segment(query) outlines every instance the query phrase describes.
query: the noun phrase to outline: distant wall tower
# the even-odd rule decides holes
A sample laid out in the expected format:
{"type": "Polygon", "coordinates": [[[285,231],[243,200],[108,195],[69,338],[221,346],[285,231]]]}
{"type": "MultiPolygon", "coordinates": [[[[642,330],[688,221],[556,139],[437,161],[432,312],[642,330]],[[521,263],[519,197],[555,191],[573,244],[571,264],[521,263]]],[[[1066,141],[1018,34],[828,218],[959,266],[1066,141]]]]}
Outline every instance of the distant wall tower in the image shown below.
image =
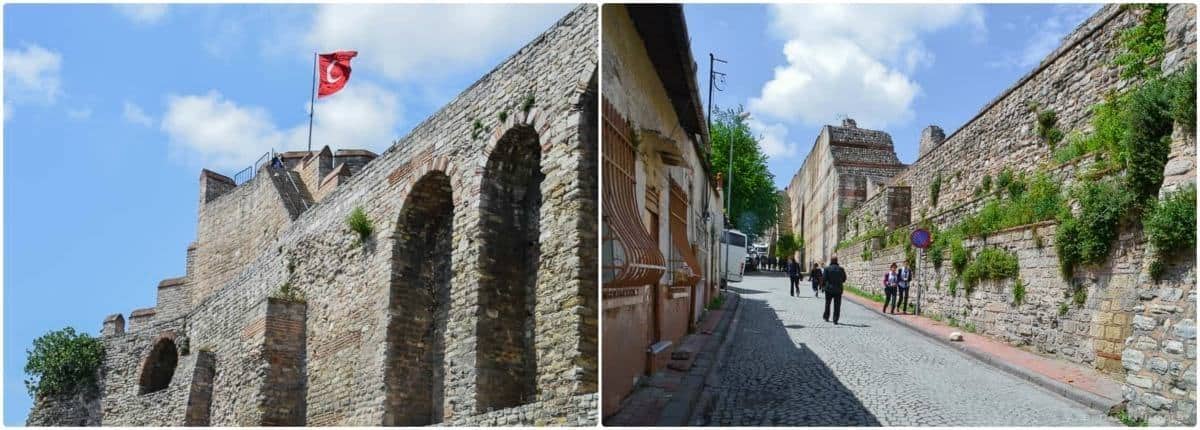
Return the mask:
{"type": "Polygon", "coordinates": [[[935,125],[928,126],[922,131],[919,144],[919,153],[918,157],[922,157],[930,151],[938,147],[946,138],[943,130],[939,127],[935,125]]]}

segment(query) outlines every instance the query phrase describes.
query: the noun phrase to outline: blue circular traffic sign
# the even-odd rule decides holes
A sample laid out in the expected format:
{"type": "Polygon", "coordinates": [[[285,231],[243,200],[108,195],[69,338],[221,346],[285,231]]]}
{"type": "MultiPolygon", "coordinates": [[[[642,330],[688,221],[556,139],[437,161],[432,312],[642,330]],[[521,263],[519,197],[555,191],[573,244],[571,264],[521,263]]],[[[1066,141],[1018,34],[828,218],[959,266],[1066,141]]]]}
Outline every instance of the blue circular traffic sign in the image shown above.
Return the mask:
{"type": "Polygon", "coordinates": [[[923,249],[928,247],[931,243],[932,239],[931,232],[922,228],[914,230],[910,237],[911,242],[915,247],[923,249]]]}

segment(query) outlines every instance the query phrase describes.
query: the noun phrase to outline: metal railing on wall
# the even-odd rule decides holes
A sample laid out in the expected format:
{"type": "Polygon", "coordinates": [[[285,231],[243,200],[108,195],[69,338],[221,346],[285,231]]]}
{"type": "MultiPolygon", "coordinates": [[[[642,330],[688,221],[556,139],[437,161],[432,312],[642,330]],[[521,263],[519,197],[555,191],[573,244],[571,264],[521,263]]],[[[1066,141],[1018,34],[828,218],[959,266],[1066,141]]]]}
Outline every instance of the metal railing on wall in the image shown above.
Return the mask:
{"type": "Polygon", "coordinates": [[[233,178],[236,185],[241,185],[253,178],[261,165],[275,158],[275,153],[272,149],[262,155],[251,165],[241,170],[235,174],[233,178]]]}

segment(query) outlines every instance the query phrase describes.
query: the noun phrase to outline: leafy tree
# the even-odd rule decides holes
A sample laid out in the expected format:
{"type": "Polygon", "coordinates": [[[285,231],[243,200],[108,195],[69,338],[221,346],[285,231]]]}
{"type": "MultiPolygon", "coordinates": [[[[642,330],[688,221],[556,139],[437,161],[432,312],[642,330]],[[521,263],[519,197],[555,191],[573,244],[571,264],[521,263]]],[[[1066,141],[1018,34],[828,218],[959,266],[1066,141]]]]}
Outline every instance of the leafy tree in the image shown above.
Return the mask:
{"type": "Polygon", "coordinates": [[[730,161],[730,144],[733,150],[732,171],[732,195],[731,210],[726,215],[735,227],[750,236],[757,236],[776,223],[778,216],[779,197],[774,184],[774,177],[766,165],[767,157],[763,154],[759,145],[759,138],[753,135],[745,119],[740,117],[744,111],[740,105],[737,109],[723,109],[713,112],[714,121],[710,128],[712,147],[712,164],[714,171],[719,172],[726,185],[724,192],[728,193],[730,161]]]}
{"type": "Polygon", "coordinates": [[[96,374],[103,357],[103,347],[100,340],[85,333],[76,333],[72,326],[59,330],[49,332],[33,341],[33,348],[27,351],[27,361],[23,371],[30,377],[24,381],[30,395],[35,397],[41,394],[48,395],[72,392],[77,389],[94,385],[96,381],[96,374]]]}
{"type": "Polygon", "coordinates": [[[776,241],[774,249],[775,249],[775,257],[786,259],[791,257],[795,251],[799,250],[802,246],[803,241],[792,234],[782,234],[776,241]]]}

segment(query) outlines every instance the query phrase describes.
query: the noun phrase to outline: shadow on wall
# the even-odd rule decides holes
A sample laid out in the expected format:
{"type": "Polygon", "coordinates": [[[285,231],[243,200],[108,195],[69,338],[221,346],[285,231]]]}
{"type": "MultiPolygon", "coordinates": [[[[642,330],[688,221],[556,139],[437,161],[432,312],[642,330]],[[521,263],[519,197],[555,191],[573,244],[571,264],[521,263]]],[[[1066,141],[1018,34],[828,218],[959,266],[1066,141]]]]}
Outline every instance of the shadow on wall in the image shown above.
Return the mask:
{"type": "Polygon", "coordinates": [[[803,344],[796,345],[789,336],[786,327],[778,317],[776,311],[762,300],[743,298],[741,314],[745,316],[733,336],[737,338],[753,337],[763,339],[751,348],[732,348],[718,372],[723,381],[738,380],[743,389],[720,389],[703,413],[702,424],[728,426],[881,426],[880,422],[837,377],[819,357],[803,344]],[[713,408],[718,406],[722,409],[738,411],[736,417],[713,416],[713,408]],[[744,318],[771,318],[770,323],[752,328],[744,318]],[[730,363],[736,363],[736,369],[730,367],[730,363]],[[761,357],[775,357],[769,361],[761,357]]]}

